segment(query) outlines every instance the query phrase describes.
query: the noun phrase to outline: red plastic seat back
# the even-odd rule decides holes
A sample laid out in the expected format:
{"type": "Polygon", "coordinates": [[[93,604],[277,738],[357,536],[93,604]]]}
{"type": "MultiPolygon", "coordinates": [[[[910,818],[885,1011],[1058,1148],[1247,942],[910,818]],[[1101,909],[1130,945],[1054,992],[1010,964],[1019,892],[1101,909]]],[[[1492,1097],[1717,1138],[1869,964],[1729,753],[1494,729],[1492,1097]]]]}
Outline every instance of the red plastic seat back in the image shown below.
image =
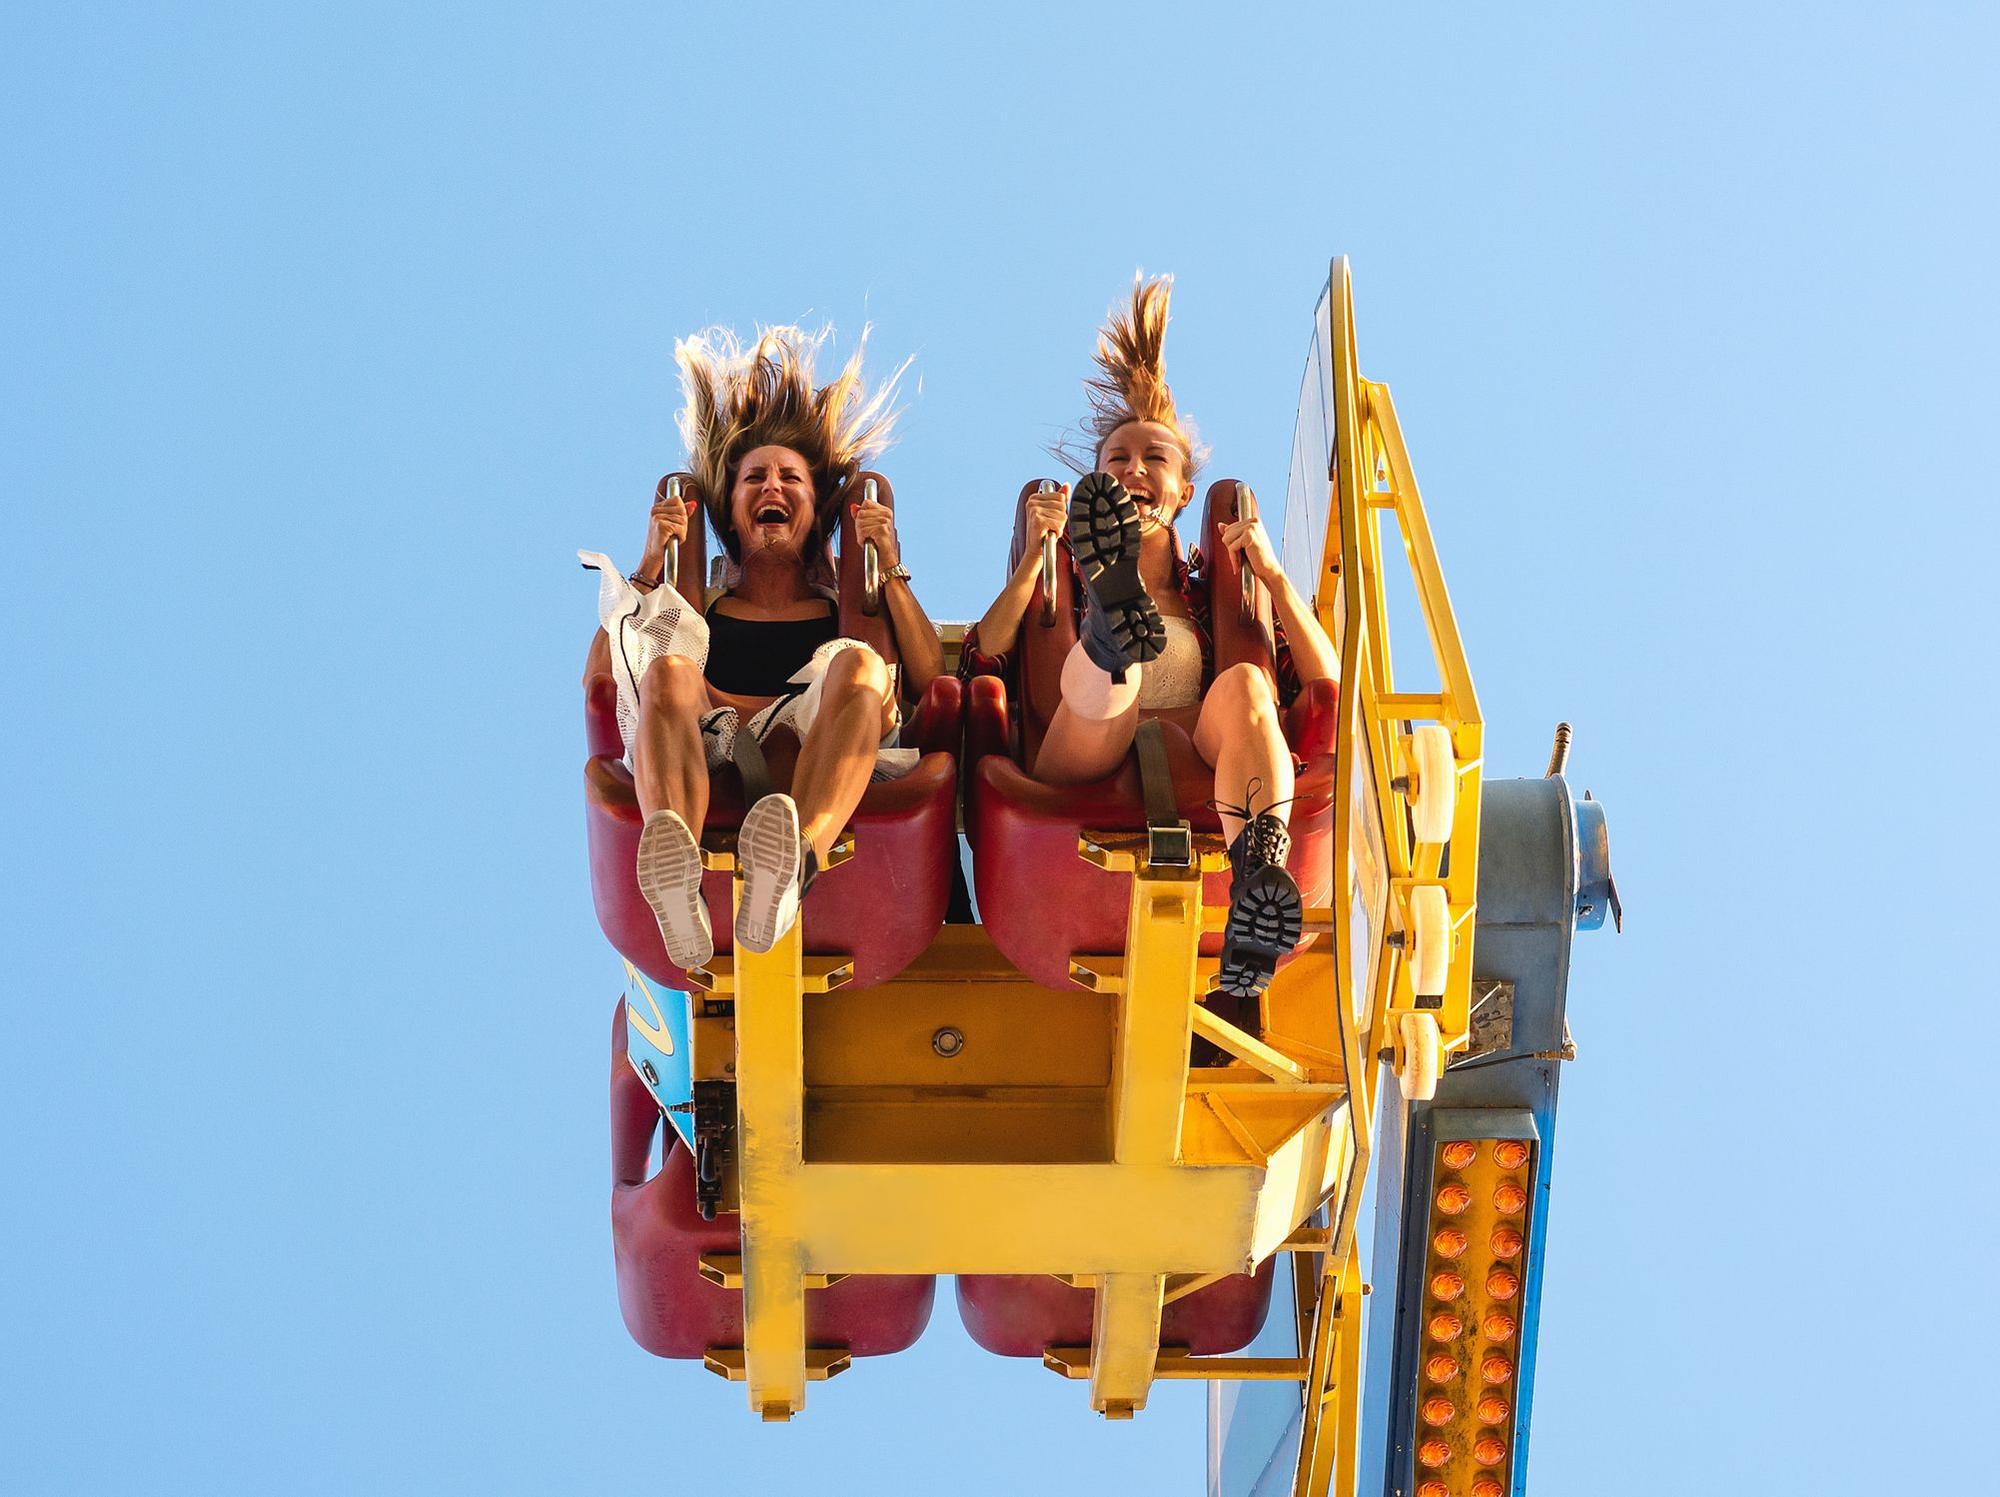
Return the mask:
{"type": "Polygon", "coordinates": [[[1209,580],[1215,672],[1219,673],[1235,664],[1247,662],[1260,665],[1275,683],[1275,653],[1269,593],[1251,577],[1239,554],[1223,545],[1222,531],[1240,517],[1256,515],[1254,495],[1237,479],[1222,479],[1211,485],[1206,494],[1201,536],[1204,575],[1209,580]],[[1246,582],[1251,585],[1253,607],[1246,616],[1242,601],[1246,582]]]}
{"type": "MultiPolygon", "coordinates": [[[[700,1276],[699,1259],[703,1252],[736,1253],[740,1248],[740,1218],[729,1213],[704,1222],[696,1209],[692,1155],[670,1129],[659,1172],[646,1176],[651,1142],[662,1121],[657,1102],[628,1065],[623,999],[614,1008],[610,1087],[613,1180],[612,1217],[614,1255],[619,1302],[629,1332],[642,1348],[661,1357],[700,1358],[710,1348],[742,1346],[742,1292],[718,1287],[700,1276]]],[[[807,1292],[807,1342],[814,1347],[842,1346],[859,1357],[903,1350],[916,1341],[929,1320],[936,1290],[932,1275],[852,1276],[827,1289],[807,1292]]]]}

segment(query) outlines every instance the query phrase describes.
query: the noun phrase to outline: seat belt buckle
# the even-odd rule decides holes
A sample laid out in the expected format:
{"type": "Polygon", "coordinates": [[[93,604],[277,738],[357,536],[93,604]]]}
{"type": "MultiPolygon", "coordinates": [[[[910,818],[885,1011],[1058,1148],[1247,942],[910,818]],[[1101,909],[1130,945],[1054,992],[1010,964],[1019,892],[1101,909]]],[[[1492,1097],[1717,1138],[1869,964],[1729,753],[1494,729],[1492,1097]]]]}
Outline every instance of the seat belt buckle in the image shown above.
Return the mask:
{"type": "Polygon", "coordinates": [[[1190,824],[1185,819],[1169,825],[1147,825],[1148,864],[1159,867],[1188,868],[1193,864],[1193,836],[1190,824]]]}

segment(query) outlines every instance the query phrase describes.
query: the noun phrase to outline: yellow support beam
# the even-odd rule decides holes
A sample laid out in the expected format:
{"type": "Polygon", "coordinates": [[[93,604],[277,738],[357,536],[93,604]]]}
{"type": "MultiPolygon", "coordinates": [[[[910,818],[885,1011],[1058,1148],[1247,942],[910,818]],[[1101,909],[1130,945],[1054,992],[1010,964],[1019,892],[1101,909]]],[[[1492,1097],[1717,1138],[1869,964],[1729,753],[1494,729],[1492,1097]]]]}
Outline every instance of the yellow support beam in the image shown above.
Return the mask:
{"type": "Polygon", "coordinates": [[[1248,1165],[1206,1167],[1093,1164],[810,1164],[800,1173],[797,1201],[804,1223],[805,1271],[861,1273],[1126,1273],[1243,1272],[1252,1267],[1249,1250],[1266,1170],[1248,1165]]]}
{"type": "Polygon", "coordinates": [[[1159,1353],[1159,1339],[1164,1281],[1160,1275],[1109,1273],[1099,1276],[1094,1298],[1090,1369],[1091,1403],[1106,1419],[1128,1419],[1145,1406],[1159,1353]]]}
{"type": "Polygon", "coordinates": [[[1307,1067],[1203,1007],[1197,1006],[1193,1009],[1193,1031],[1273,1080],[1284,1082],[1308,1082],[1313,1079],[1307,1067]]]}
{"type": "MultiPolygon", "coordinates": [[[[1156,1380],[1240,1381],[1300,1381],[1309,1369],[1301,1358],[1272,1358],[1225,1356],[1193,1356],[1181,1351],[1162,1350],[1152,1374],[1156,1380]]],[[[1090,1347],[1050,1347],[1042,1354],[1045,1367],[1072,1381],[1088,1379],[1090,1347]]]]}
{"type": "Polygon", "coordinates": [[[1113,1057],[1113,1158],[1119,1164],[1152,1165],[1174,1162],[1178,1152],[1201,932],[1201,875],[1198,868],[1163,869],[1143,864],[1134,874],[1129,906],[1126,954],[1113,1057]]]}
{"type": "MultiPolygon", "coordinates": [[[[803,1167],[804,1114],[803,997],[805,988],[800,931],[797,923],[765,954],[738,949],[734,961],[737,1057],[737,1169],[741,1217],[745,1379],[751,1406],[768,1422],[788,1419],[803,1407],[808,1372],[805,1327],[805,1254],[800,1184],[803,1167]]],[[[737,904],[742,898],[741,872],[732,881],[737,904]]]]}

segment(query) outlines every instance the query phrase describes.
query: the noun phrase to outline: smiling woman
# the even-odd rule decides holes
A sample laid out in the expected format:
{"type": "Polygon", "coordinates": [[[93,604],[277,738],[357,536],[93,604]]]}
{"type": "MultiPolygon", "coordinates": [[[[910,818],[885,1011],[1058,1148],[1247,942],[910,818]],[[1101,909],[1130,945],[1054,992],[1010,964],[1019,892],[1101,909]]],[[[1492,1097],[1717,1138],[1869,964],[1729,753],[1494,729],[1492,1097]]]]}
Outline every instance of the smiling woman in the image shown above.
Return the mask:
{"type": "MultiPolygon", "coordinates": [[[[727,330],[709,330],[675,346],[686,398],[680,421],[699,495],[735,569],[731,584],[704,613],[665,574],[665,557],[689,532],[690,508],[677,494],[654,503],[640,567],[621,580],[603,557],[585,557],[606,572],[586,680],[608,673],[618,682],[618,716],[643,821],[636,874],[673,963],[684,970],[703,966],[713,954],[712,924],[703,897],[699,836],[709,804],[709,775],[747,743],[797,745],[790,792],[765,795],[744,815],[738,845],[747,890],[736,912],[735,941],[751,951],[767,951],[795,922],[801,900],[872,778],[906,769],[915,756],[899,748],[899,684],[883,658],[862,640],[841,637],[827,539],[863,462],[887,444],[895,376],[871,393],[863,386],[860,351],[823,387],[813,384],[813,359],[829,334],[782,327],[763,330],[747,350],[727,330]]],[[[938,641],[900,563],[892,511],[869,496],[855,508],[855,529],[886,568],[883,594],[908,693],[921,693],[942,666],[938,641]]]]}
{"type": "Polygon", "coordinates": [[[1172,282],[1164,277],[1136,282],[1129,306],[1115,311],[1099,338],[1082,456],[1068,459],[1086,474],[1072,492],[1062,487],[1026,500],[1028,541],[1014,574],[965,642],[963,674],[1006,674],[1036,582],[1041,537],[1066,533],[1078,575],[1082,611],[1078,640],[1061,668],[1061,697],[1033,759],[1032,774],[1047,784],[1095,782],[1114,772],[1130,750],[1142,718],[1179,713],[1192,716],[1192,745],[1214,772],[1214,796],[1230,846],[1232,894],[1221,964],[1221,988],[1243,999],[1260,993],[1302,930],[1302,896],[1286,866],[1294,767],[1279,716],[1304,684],[1338,676],[1338,656],[1307,602],[1287,580],[1263,525],[1253,514],[1236,519],[1220,536],[1269,592],[1276,619],[1275,678],[1247,661],[1217,673],[1209,624],[1209,586],[1199,554],[1184,559],[1173,523],[1194,495],[1193,479],[1206,454],[1166,383],[1163,352],[1172,282]]]}

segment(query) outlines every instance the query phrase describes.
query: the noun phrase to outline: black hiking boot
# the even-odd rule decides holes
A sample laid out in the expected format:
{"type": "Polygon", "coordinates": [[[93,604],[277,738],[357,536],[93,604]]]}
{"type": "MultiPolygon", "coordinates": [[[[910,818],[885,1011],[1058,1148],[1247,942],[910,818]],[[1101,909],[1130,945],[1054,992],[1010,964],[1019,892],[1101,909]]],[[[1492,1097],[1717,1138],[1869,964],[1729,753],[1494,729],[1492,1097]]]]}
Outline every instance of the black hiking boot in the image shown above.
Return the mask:
{"type": "Polygon", "coordinates": [[[1255,998],[1269,985],[1279,959],[1293,951],[1302,934],[1303,912],[1301,891],[1284,865],[1291,843],[1284,820],[1269,810],[1246,821],[1228,849],[1232,867],[1231,898],[1220,962],[1218,990],[1240,998],[1255,998]]]}
{"type": "Polygon", "coordinates": [[[1164,647],[1165,629],[1159,610],[1146,590],[1139,572],[1141,529],[1137,505],[1119,483],[1109,475],[1098,471],[1082,479],[1073,490],[1068,512],[1068,539],[1086,579],[1087,602],[1080,637],[1087,656],[1121,685],[1129,666],[1156,659],[1164,647]]]}

